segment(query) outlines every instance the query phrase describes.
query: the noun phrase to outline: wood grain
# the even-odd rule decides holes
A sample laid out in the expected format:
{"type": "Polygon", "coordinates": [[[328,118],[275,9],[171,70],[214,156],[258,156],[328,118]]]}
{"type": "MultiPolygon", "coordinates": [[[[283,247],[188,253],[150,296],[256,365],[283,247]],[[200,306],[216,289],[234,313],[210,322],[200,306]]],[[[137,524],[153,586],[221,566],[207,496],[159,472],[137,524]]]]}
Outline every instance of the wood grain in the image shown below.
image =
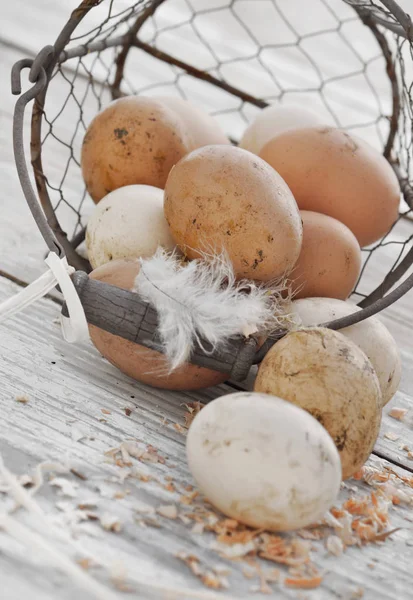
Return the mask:
{"type": "MultiPolygon", "coordinates": [[[[211,536],[191,534],[189,524],[156,516],[161,528],[141,527],[138,508],[178,504],[179,495],[164,489],[165,476],[172,476],[179,491],[192,482],[185,460],[185,438],[173,425],[183,423],[186,402],[206,402],[235,389],[226,385],[196,393],[158,391],[130,380],[101,358],[91,345],[70,346],[63,341],[56,321],[61,307],[45,299],[0,327],[0,401],[3,415],[0,424],[0,452],[8,468],[20,474],[33,472],[39,462],[50,460],[64,464],[87,477],[84,481],[70,473],[62,477],[77,485],[75,498],[64,497],[46,480],[37,498],[51,523],[57,523],[63,534],[75,537],[84,549],[106,565],[93,567],[89,573],[121,597],[160,599],[160,592],[149,593],[137,582],[158,583],[165,587],[187,589],[186,595],[167,596],[192,599],[206,591],[175,554],[180,551],[196,554],[209,567],[225,563],[230,569],[230,589],[213,597],[251,598],[250,582],[243,577],[240,563],[222,560],[210,548],[211,536]],[[142,474],[155,478],[147,483],[131,476],[121,484],[122,469],[110,463],[104,452],[129,438],[155,446],[166,459],[166,465],[133,462],[142,474]],[[97,520],[72,524],[56,503],[64,501],[71,510],[78,502],[94,500],[97,505],[93,510],[100,519],[106,512],[117,517],[123,526],[119,533],[104,530],[97,520]],[[114,588],[110,573],[121,564],[125,570],[125,580],[132,591],[128,595],[114,588]],[[15,396],[28,395],[28,404],[17,403],[15,396]],[[113,497],[128,490],[124,498],[113,497]]],[[[45,270],[43,258],[46,249],[26,205],[16,176],[11,147],[13,99],[7,88],[12,63],[26,55],[34,56],[43,45],[52,42],[78,0],[57,3],[52,0],[37,0],[35,11],[28,0],[14,0],[2,14],[0,33],[0,80],[5,85],[0,112],[0,271],[28,283],[45,270]]],[[[392,511],[392,527],[402,528],[383,544],[350,549],[339,559],[327,554],[322,544],[315,543],[314,560],[326,573],[321,589],[301,593],[274,586],[274,595],[280,598],[323,600],[356,598],[358,589],[364,589],[364,600],[409,600],[412,596],[413,529],[411,511],[402,508],[392,511]]],[[[409,370],[413,357],[411,341],[413,322],[410,293],[381,316],[400,346],[404,368],[400,391],[384,410],[382,429],[374,451],[388,459],[379,464],[400,464],[411,472],[413,464],[403,446],[413,448],[413,374],[409,370]],[[403,422],[394,421],[388,414],[393,405],[409,409],[403,422]],[[400,437],[396,440],[388,439],[386,432],[400,437]]],[[[17,543],[0,530],[1,600],[91,599],[91,597],[31,548],[17,543]]],[[[128,70],[136,87],[151,86],[146,93],[175,93],[173,72],[137,50],[131,54],[128,70]]],[[[179,90],[205,109],[225,111],[218,118],[228,130],[239,134],[246,122],[237,115],[233,99],[209,91],[183,77],[179,90]]],[[[366,98],[347,82],[334,88],[339,107],[354,114],[368,109],[366,98]]],[[[235,84],[268,91],[267,82],[257,77],[254,62],[223,72],[235,84]]],[[[68,156],[61,144],[51,142],[47,160],[47,173],[52,182],[58,182],[68,156]]],[[[394,260],[389,248],[373,261],[365,280],[367,288],[378,282],[394,260]]],[[[167,34],[159,46],[167,51],[179,44],[186,58],[197,49],[197,41],[186,36],[185,31],[179,35],[167,34]]],[[[57,130],[62,139],[70,139],[78,112],[70,102],[57,130]]],[[[67,92],[67,82],[56,79],[50,91],[50,110],[58,111],[67,92]]],[[[169,25],[188,9],[182,0],[167,0],[163,23],[169,25]]],[[[79,201],[83,186],[77,171],[69,172],[65,188],[71,201],[79,201]]],[[[19,287],[0,277],[0,301],[18,291],[19,287]]],[[[107,2],[91,12],[88,27],[100,21],[107,2]]],[[[15,516],[19,521],[35,528],[34,518],[20,510],[15,516]]],[[[53,542],[64,553],[78,559],[68,542],[53,542]]],[[[233,42],[226,34],[217,50],[230,53],[233,42]]],[[[284,77],[298,72],[294,60],[282,69],[284,77]]],[[[400,239],[411,235],[411,224],[400,224],[400,239]]],[[[7,494],[0,493],[0,509],[10,506],[7,494]]],[[[369,493],[367,485],[350,481],[350,485],[369,493]]],[[[68,227],[72,227],[70,210],[63,214],[68,227]]],[[[96,106],[92,103],[84,110],[93,116],[96,106]]],[[[413,8],[413,0],[402,1],[408,10],[413,8]]],[[[77,82],[80,95],[87,83],[77,82]]],[[[126,0],[117,0],[117,7],[129,4],[126,0]]],[[[335,7],[344,5],[340,0],[331,0],[335,7]]],[[[85,208],[85,215],[93,208],[90,202],[85,208]]],[[[261,562],[264,569],[274,566],[261,562]]],[[[368,138],[372,131],[361,132],[368,138]]]]}

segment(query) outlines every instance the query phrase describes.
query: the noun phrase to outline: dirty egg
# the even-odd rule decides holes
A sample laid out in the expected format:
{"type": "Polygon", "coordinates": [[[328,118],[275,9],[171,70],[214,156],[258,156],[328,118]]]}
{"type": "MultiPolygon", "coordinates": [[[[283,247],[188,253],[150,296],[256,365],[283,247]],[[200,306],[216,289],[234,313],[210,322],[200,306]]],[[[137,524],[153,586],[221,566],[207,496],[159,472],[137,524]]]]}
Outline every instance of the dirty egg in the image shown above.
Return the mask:
{"type": "Polygon", "coordinates": [[[154,99],[145,97],[129,96],[112,102],[93,119],[85,134],[82,146],[81,159],[82,174],[88,191],[93,200],[97,203],[108,193],[123,186],[134,184],[144,184],[163,188],[170,170],[190,149],[188,133],[184,124],[175,112],[154,99]]]}
{"type": "Polygon", "coordinates": [[[177,244],[190,260],[206,253],[225,251],[232,263],[237,278],[248,278],[260,281],[271,281],[282,276],[293,268],[300,254],[302,239],[302,225],[296,201],[282,178],[266,163],[248,151],[225,145],[210,145],[191,152],[176,165],[170,173],[165,187],[164,212],[172,234],[177,244]]]}
{"type": "MultiPolygon", "coordinates": [[[[402,367],[400,353],[395,340],[387,328],[375,315],[360,322],[340,330],[342,334],[355,343],[366,355],[370,361],[377,375],[382,395],[382,406],[386,404],[393,398],[400,384],[402,367]]],[[[351,314],[362,309],[350,301],[346,301],[330,298],[321,298],[315,297],[295,300],[291,307],[293,314],[297,318],[299,323],[304,327],[316,326],[351,314]]]]}
{"type": "Polygon", "coordinates": [[[344,479],[350,477],[359,470],[371,453],[379,432],[381,416],[382,400],[378,378],[370,361],[364,353],[357,345],[340,333],[323,327],[319,327],[289,333],[271,348],[260,365],[254,387],[257,392],[273,394],[289,401],[312,414],[326,429],[333,439],[340,454],[344,479]]]}
{"type": "Polygon", "coordinates": [[[260,393],[240,392],[221,397],[207,405],[194,419],[187,436],[187,455],[189,467],[201,490],[212,503],[226,515],[251,526],[276,531],[285,531],[306,526],[322,517],[335,501],[339,491],[341,476],[340,458],[333,442],[326,430],[309,414],[300,408],[279,398],[260,393]]]}

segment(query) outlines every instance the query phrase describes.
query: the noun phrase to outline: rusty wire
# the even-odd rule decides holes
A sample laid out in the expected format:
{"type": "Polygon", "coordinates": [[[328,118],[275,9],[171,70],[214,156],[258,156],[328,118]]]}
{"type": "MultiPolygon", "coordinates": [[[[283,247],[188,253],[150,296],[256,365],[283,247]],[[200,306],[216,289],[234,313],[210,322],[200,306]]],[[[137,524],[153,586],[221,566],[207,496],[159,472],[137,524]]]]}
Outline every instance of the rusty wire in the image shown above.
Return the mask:
{"type": "MultiPolygon", "coordinates": [[[[403,37],[392,32],[406,26],[377,0],[313,0],[313,9],[303,13],[304,2],[276,0],[142,0],[131,4],[123,0],[104,0],[85,4],[97,4],[75,30],[54,67],[42,112],[43,126],[40,144],[43,168],[35,174],[43,207],[49,201],[59,223],[76,245],[82,241],[82,233],[93,205],[84,188],[80,170],[80,151],[83,135],[93,116],[113,98],[126,94],[162,95],[173,94],[191,100],[215,115],[231,139],[237,142],[243,130],[259,109],[273,102],[313,102],[329,124],[345,128],[361,136],[381,150],[396,167],[405,188],[407,200],[412,201],[410,184],[412,177],[413,44],[407,28],[403,37]]],[[[401,209],[399,221],[380,242],[364,250],[363,272],[355,290],[360,300],[381,298],[407,270],[412,260],[405,258],[412,245],[411,206],[406,204],[401,209]],[[379,276],[384,263],[389,273],[384,283],[379,276]]]]}

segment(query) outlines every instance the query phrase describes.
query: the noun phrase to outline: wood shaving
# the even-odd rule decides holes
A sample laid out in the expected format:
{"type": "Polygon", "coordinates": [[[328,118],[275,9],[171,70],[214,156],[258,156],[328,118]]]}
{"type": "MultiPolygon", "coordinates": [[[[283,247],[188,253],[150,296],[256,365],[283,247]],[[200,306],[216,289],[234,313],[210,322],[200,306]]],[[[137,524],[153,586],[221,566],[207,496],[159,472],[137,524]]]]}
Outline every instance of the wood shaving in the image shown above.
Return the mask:
{"type": "Polygon", "coordinates": [[[164,517],[170,519],[177,519],[178,515],[178,511],[176,506],[174,505],[166,505],[162,506],[157,507],[157,513],[164,517]]]}
{"type": "Polygon", "coordinates": [[[17,478],[19,483],[24,487],[32,487],[34,484],[33,478],[25,473],[17,478]]]}
{"type": "Polygon", "coordinates": [[[310,562],[310,546],[309,542],[297,539],[289,540],[277,535],[264,533],[261,537],[262,542],[258,549],[258,555],[262,558],[281,564],[292,566],[303,565],[310,562]]]}
{"type": "Polygon", "coordinates": [[[71,439],[75,442],[77,442],[89,436],[90,432],[90,429],[83,424],[75,423],[71,428],[71,439]]]}
{"type": "Polygon", "coordinates": [[[212,571],[206,569],[202,566],[199,558],[193,555],[189,555],[183,552],[177,553],[177,557],[184,562],[195,576],[207,587],[215,589],[223,589],[227,587],[228,583],[225,578],[221,577],[217,575],[212,571]]]}
{"type": "Polygon", "coordinates": [[[158,450],[151,445],[148,445],[146,455],[149,455],[150,459],[146,458],[149,462],[159,463],[164,464],[166,459],[160,455],[159,456],[158,450]]]}
{"type": "Polygon", "coordinates": [[[111,458],[119,467],[132,466],[132,457],[143,462],[165,464],[165,458],[159,455],[157,450],[153,446],[149,445],[145,448],[139,442],[132,440],[128,440],[121,443],[119,447],[113,448],[105,452],[105,455],[111,458]]]}
{"type": "Polygon", "coordinates": [[[70,471],[73,475],[82,480],[85,481],[87,480],[87,476],[80,472],[74,468],[71,468],[70,471]]]}
{"type": "Polygon", "coordinates": [[[407,458],[411,460],[413,460],[413,452],[409,451],[407,454],[407,458]]]}
{"type": "Polygon", "coordinates": [[[93,564],[93,562],[88,558],[83,558],[76,561],[84,570],[89,570],[93,564]]]}
{"type": "Polygon", "coordinates": [[[183,405],[186,407],[187,411],[184,415],[184,419],[185,421],[184,425],[186,429],[190,429],[189,428],[192,422],[196,416],[204,406],[198,401],[197,401],[183,405]]]}
{"type": "Polygon", "coordinates": [[[256,577],[257,575],[256,571],[244,567],[242,570],[242,572],[245,578],[248,579],[252,579],[256,577]]]}
{"type": "Polygon", "coordinates": [[[213,572],[219,576],[227,576],[231,574],[231,569],[225,565],[218,565],[212,568],[213,572]]]}
{"type": "Polygon", "coordinates": [[[179,515],[180,520],[186,525],[189,525],[191,523],[191,519],[188,516],[184,515],[180,514],[182,515],[179,515]]]}
{"type": "Polygon", "coordinates": [[[126,407],[124,409],[125,415],[129,417],[131,415],[132,411],[130,408],[126,407]]]}
{"type": "Polygon", "coordinates": [[[267,571],[265,575],[267,582],[276,583],[280,582],[281,577],[281,573],[279,569],[274,568],[267,571]]]}
{"type": "Polygon", "coordinates": [[[100,522],[102,526],[105,530],[114,532],[119,533],[122,528],[122,524],[118,517],[118,516],[108,513],[104,513],[100,518],[100,522]]]}
{"type": "Polygon", "coordinates": [[[67,479],[59,477],[55,477],[50,483],[51,486],[58,487],[62,495],[74,498],[76,497],[78,493],[77,488],[78,490],[78,484],[67,479]]]}
{"type": "Polygon", "coordinates": [[[400,439],[400,435],[398,435],[392,432],[386,432],[384,435],[385,438],[390,440],[391,441],[396,441],[400,439]]]}
{"type": "Polygon", "coordinates": [[[112,411],[110,411],[106,409],[102,408],[101,410],[102,414],[109,415],[113,414],[110,412],[112,411]]]}
{"type": "Polygon", "coordinates": [[[179,433],[183,435],[186,435],[186,430],[183,426],[178,423],[174,423],[173,428],[179,433]]]}
{"type": "Polygon", "coordinates": [[[285,578],[284,583],[287,587],[298,589],[313,589],[319,587],[323,581],[323,577],[320,575],[314,575],[316,576],[308,577],[295,578],[289,577],[285,578]]]}
{"type": "Polygon", "coordinates": [[[129,593],[133,592],[133,589],[126,583],[127,575],[127,571],[125,567],[122,563],[117,562],[112,565],[110,575],[110,579],[112,583],[116,589],[122,592],[129,593]]]}
{"type": "Polygon", "coordinates": [[[19,395],[15,397],[16,402],[23,404],[27,404],[29,401],[29,397],[26,395],[19,395]]]}
{"type": "Polygon", "coordinates": [[[393,529],[376,535],[371,541],[376,542],[380,542],[385,541],[385,539],[394,533],[400,530],[400,528],[395,528],[393,529]]]}
{"type": "Polygon", "coordinates": [[[331,535],[327,538],[326,543],[326,547],[329,553],[337,557],[342,555],[344,550],[344,547],[343,542],[338,536],[334,535],[331,535]]]}
{"type": "Polygon", "coordinates": [[[235,544],[230,546],[214,541],[210,544],[210,548],[214,550],[221,556],[225,558],[231,559],[240,558],[245,556],[252,552],[255,552],[256,548],[254,542],[252,541],[245,544],[235,544]]]}
{"type": "Polygon", "coordinates": [[[393,407],[388,413],[388,415],[394,419],[401,421],[403,420],[408,411],[407,409],[398,407],[393,407]]]}
{"type": "Polygon", "coordinates": [[[266,576],[259,563],[256,563],[256,567],[259,579],[260,580],[259,591],[262,594],[272,594],[272,590],[268,583],[266,576]]]}
{"type": "Polygon", "coordinates": [[[203,534],[204,530],[204,526],[205,527],[203,523],[195,523],[191,529],[191,533],[198,534],[203,534]]]}
{"type": "Polygon", "coordinates": [[[363,598],[364,596],[364,589],[360,587],[357,588],[357,589],[353,591],[351,596],[350,599],[351,600],[359,600],[363,598]]]}
{"type": "Polygon", "coordinates": [[[174,483],[170,482],[169,482],[163,486],[165,490],[174,493],[172,492],[176,492],[176,489],[174,483]]]}
{"type": "Polygon", "coordinates": [[[126,490],[118,491],[114,493],[113,498],[116,499],[123,499],[132,492],[130,491],[132,490],[127,489],[126,490]]]}
{"type": "Polygon", "coordinates": [[[156,528],[160,528],[162,527],[160,523],[155,518],[147,517],[143,517],[145,518],[136,519],[136,522],[140,525],[144,527],[148,526],[156,528]]]}
{"type": "Polygon", "coordinates": [[[186,505],[191,505],[194,500],[199,494],[200,493],[196,490],[190,493],[191,494],[181,496],[179,500],[180,503],[186,505]]]}

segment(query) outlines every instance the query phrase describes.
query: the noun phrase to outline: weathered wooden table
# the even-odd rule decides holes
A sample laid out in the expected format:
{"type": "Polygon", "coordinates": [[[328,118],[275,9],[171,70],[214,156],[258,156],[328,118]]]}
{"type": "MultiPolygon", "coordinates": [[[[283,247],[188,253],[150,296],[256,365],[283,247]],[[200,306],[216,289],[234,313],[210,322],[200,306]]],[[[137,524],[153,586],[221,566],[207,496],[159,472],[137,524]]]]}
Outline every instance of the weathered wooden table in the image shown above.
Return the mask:
{"type": "MultiPolygon", "coordinates": [[[[0,475],[0,596],[2,600],[96,598],[246,598],[267,590],[280,598],[397,600],[413,598],[413,496],[390,508],[390,528],[398,529],[385,541],[350,547],[339,557],[328,551],[324,540],[313,540],[312,559],[324,576],[321,586],[313,590],[296,590],[283,584],[286,569],[280,565],[280,583],[264,583],[263,579],[276,564],[260,559],[249,562],[221,557],[215,535],[194,526],[193,514],[202,510],[203,501],[190,495],[193,483],[185,462],[184,416],[190,403],[207,401],[234,390],[229,384],[197,393],[171,392],[148,388],[129,379],[103,360],[91,344],[71,346],[63,341],[56,321],[61,307],[55,300],[45,299],[0,326],[0,454],[7,470],[19,476],[22,484],[40,480],[40,472],[45,479],[34,497],[29,486],[20,502],[24,504],[5,521],[3,515],[14,506],[9,482],[0,475]],[[228,579],[229,588],[215,591],[204,585],[207,572],[222,584],[228,579]],[[200,572],[197,576],[177,554],[197,556],[200,572]],[[106,454],[111,449],[120,447],[129,452],[106,454]]],[[[13,294],[44,271],[44,245],[26,207],[15,173],[11,149],[11,124],[14,99],[9,95],[8,82],[10,67],[18,58],[35,53],[61,26],[69,8],[48,0],[36,3],[36,7],[23,0],[16,0],[8,5],[0,26],[0,79],[2,83],[0,142],[0,301],[13,294]]],[[[387,310],[382,318],[402,349],[403,377],[399,392],[384,411],[382,430],[369,465],[392,470],[413,482],[413,374],[411,370],[413,324],[412,293],[387,310]],[[401,423],[387,414],[395,406],[409,409],[401,423]]],[[[348,495],[370,495],[372,489],[366,482],[350,480],[342,490],[341,504],[348,495]]],[[[405,222],[406,232],[413,231],[413,223],[405,222]]]]}

